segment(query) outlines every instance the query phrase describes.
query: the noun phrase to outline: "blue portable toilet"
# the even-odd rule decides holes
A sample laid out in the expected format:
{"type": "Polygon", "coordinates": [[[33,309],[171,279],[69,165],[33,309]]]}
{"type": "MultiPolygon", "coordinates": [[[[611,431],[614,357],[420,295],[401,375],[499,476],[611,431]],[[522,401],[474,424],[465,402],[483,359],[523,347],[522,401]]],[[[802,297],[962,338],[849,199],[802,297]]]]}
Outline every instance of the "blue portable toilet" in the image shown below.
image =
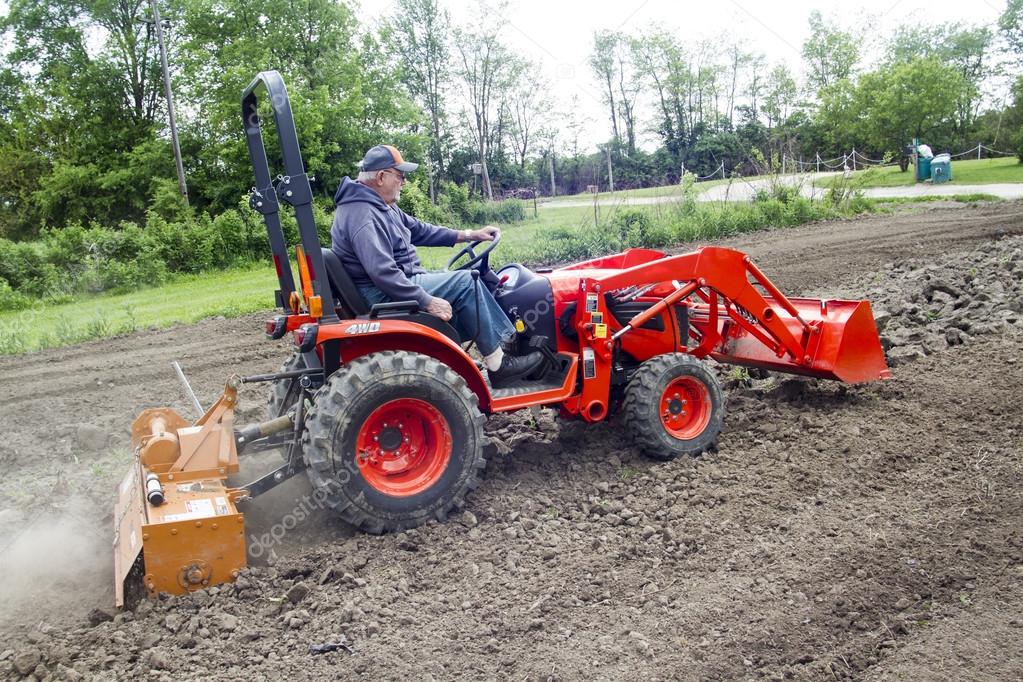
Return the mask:
{"type": "Polygon", "coordinates": [[[951,161],[951,157],[947,152],[936,156],[931,159],[930,166],[930,177],[933,184],[938,184],[950,181],[952,180],[951,161]]]}

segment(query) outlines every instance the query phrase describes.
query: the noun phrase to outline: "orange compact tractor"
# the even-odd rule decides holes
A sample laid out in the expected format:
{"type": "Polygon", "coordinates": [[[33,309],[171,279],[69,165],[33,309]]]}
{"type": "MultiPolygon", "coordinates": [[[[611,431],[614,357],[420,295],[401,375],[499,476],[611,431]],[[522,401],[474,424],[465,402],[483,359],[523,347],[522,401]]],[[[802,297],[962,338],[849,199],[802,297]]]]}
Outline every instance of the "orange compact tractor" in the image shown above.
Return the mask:
{"type": "Polygon", "coordinates": [[[296,350],[280,373],[232,380],[222,398],[193,425],[170,410],[148,410],[134,423],[133,438],[137,459],[121,486],[115,521],[118,600],[123,602],[125,578],[133,574],[147,593],[181,593],[231,579],[245,564],[244,521],[235,504],[305,469],[320,500],[344,520],[372,534],[414,527],[433,519],[443,521],[479,483],[483,470],[486,416],[536,406],[555,408],[563,418],[598,423],[617,416],[638,448],[661,460],[701,452],[713,443],[722,427],[726,403],[717,379],[703,359],[848,382],[865,382],[889,377],[869,302],[788,298],[742,253],[714,246],[674,256],[638,248],[556,269],[533,270],[515,262],[492,272],[487,258],[500,242],[467,245],[447,266],[474,271],[517,327],[517,344],[545,355],[542,368],[517,384],[495,390],[453,327],[406,301],[368,306],[331,250],[321,248],[313,218],[310,181],[305,173],[285,85],[277,72],[262,72],[245,91],[241,108],[256,180],[249,204],[265,218],[279,285],[276,298],[280,313],[266,324],[269,338],[292,336],[296,350]],[[247,428],[233,427],[237,382],[270,382],[269,421],[247,428]],[[285,463],[252,484],[228,487],[240,449],[283,447],[285,463]],[[261,132],[260,95],[274,119],[285,173],[272,182],[261,132]],[[295,209],[301,242],[295,249],[299,280],[295,283],[279,215],[282,202],[295,209]]]}

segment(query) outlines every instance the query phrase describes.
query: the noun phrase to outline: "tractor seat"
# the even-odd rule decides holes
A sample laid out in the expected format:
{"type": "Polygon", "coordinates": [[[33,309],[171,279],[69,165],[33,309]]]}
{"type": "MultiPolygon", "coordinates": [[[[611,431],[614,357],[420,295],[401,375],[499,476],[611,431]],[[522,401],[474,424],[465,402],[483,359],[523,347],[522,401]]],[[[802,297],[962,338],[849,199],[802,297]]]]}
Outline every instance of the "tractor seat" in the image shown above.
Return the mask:
{"type": "Polygon", "coordinates": [[[337,254],[328,248],[322,248],[323,259],[331,291],[335,300],[335,306],[343,309],[344,313],[343,317],[352,318],[370,313],[370,306],[345,270],[337,254]]]}
{"type": "Polygon", "coordinates": [[[322,248],[323,258],[328,280],[338,314],[343,319],[365,318],[380,319],[400,319],[420,324],[440,332],[460,346],[462,341],[459,334],[450,324],[431,314],[419,311],[417,304],[413,301],[377,304],[370,306],[356,286],[343,266],[338,256],[330,248],[322,248]]]}

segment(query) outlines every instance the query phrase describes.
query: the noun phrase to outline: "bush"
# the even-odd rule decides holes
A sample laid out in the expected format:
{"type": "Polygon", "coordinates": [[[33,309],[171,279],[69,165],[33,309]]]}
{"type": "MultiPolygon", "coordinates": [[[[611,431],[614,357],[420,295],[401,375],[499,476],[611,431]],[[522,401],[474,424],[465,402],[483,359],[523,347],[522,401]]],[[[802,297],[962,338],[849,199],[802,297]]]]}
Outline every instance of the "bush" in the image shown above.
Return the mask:
{"type": "Polygon", "coordinates": [[[635,209],[626,209],[615,213],[607,223],[608,235],[611,239],[627,246],[641,246],[647,244],[648,236],[653,226],[653,216],[647,212],[635,209]]]}
{"type": "Polygon", "coordinates": [[[100,273],[100,283],[104,289],[119,293],[132,291],[137,289],[162,283],[167,277],[167,267],[157,259],[141,259],[126,262],[110,261],[103,268],[100,273]]]}
{"type": "MultiPolygon", "coordinates": [[[[485,202],[469,199],[468,188],[458,185],[447,185],[440,197],[439,204],[440,211],[439,222],[458,225],[481,225],[493,223],[510,223],[519,222],[525,219],[525,207],[521,200],[513,199],[497,202],[485,202]]],[[[425,219],[417,215],[421,219],[425,219]]]]}
{"type": "Polygon", "coordinates": [[[32,305],[32,299],[25,295],[13,290],[6,280],[0,278],[0,311],[13,311],[26,309],[32,305]]]}
{"type": "Polygon", "coordinates": [[[515,198],[503,201],[479,204],[482,208],[475,224],[502,223],[509,224],[507,223],[519,222],[525,219],[524,202],[515,198]]]}
{"type": "Polygon", "coordinates": [[[398,205],[405,213],[425,222],[435,224],[444,225],[452,223],[451,216],[442,207],[433,205],[430,201],[427,192],[415,182],[409,180],[403,187],[398,205]]]}

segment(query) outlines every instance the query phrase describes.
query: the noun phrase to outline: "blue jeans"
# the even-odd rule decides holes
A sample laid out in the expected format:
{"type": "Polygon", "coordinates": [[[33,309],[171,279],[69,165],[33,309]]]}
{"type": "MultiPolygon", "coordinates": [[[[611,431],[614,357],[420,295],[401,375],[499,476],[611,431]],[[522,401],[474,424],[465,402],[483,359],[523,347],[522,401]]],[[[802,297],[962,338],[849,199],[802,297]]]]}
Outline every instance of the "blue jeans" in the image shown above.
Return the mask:
{"type": "MultiPolygon", "coordinates": [[[[444,299],[451,304],[453,315],[450,322],[465,342],[475,338],[478,349],[485,357],[500,348],[501,342],[512,338],[515,333],[514,327],[489,290],[481,283],[473,280],[469,271],[463,271],[427,273],[414,275],[409,279],[432,296],[444,299]],[[477,299],[479,303],[479,328],[477,331],[477,299]]],[[[362,295],[371,306],[389,300],[385,294],[375,286],[359,287],[362,295]]]]}

